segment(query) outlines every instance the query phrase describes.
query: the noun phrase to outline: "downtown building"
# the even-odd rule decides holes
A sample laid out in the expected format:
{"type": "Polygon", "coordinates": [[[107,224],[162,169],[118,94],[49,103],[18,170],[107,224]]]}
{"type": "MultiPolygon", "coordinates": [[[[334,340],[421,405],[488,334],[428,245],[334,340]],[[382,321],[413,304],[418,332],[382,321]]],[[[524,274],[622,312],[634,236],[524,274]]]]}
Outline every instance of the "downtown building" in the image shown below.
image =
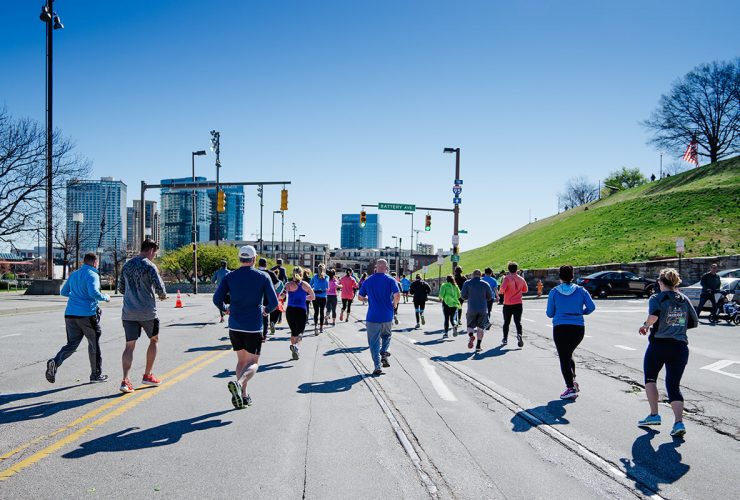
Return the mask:
{"type": "Polygon", "coordinates": [[[115,180],[111,177],[103,177],[99,180],[72,180],[67,183],[66,192],[66,231],[68,240],[76,247],[77,231],[79,227],[79,245],[80,255],[89,252],[97,252],[104,255],[114,249],[119,250],[125,249],[127,233],[127,186],[121,181],[115,180]],[[80,218],[74,214],[82,214],[83,222],[75,222],[80,218]]]}
{"type": "Polygon", "coordinates": [[[366,224],[364,228],[360,226],[360,214],[342,214],[341,223],[341,229],[340,248],[345,249],[380,248],[382,245],[382,228],[379,222],[378,214],[366,214],[366,224]]]}
{"type": "MultiPolygon", "coordinates": [[[[140,232],[141,200],[133,200],[133,207],[127,207],[127,250],[136,253],[139,251],[141,244],[140,232]]],[[[157,242],[161,239],[159,231],[159,214],[156,201],[146,200],[145,205],[144,235],[145,239],[151,239],[157,242]]]]}

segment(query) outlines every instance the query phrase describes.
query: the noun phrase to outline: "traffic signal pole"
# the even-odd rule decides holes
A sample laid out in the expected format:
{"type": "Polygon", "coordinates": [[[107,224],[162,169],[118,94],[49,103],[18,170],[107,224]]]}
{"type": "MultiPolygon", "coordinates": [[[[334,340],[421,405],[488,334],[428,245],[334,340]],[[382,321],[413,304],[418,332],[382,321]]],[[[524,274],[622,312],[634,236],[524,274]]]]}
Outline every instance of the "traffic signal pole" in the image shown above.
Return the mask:
{"type": "MultiPolygon", "coordinates": [[[[453,256],[458,256],[459,252],[459,204],[455,204],[454,209],[454,221],[453,238],[454,242],[453,247],[453,256]]],[[[455,180],[460,179],[460,148],[456,148],[455,152],[456,156],[455,176],[455,180]]],[[[457,267],[458,267],[457,262],[453,261],[452,264],[453,276],[457,267]]]]}

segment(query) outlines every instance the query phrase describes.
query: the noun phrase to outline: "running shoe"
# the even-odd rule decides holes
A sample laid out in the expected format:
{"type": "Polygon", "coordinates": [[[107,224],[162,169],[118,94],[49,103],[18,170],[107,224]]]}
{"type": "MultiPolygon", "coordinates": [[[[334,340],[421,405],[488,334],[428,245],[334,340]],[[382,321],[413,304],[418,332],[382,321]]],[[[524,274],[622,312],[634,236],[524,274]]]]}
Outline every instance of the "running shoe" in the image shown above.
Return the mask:
{"type": "Polygon", "coordinates": [[[342,312],[340,312],[340,316],[339,318],[340,322],[344,320],[344,313],[342,312]]]}
{"type": "Polygon", "coordinates": [[[638,426],[649,426],[660,425],[661,423],[661,419],[660,415],[651,415],[653,414],[649,415],[643,419],[638,421],[638,426]]]}
{"type": "Polygon", "coordinates": [[[399,321],[397,315],[394,315],[394,321],[397,326],[399,323],[399,321]]]}
{"type": "Polygon", "coordinates": [[[276,330],[274,321],[273,323],[272,321],[270,324],[270,333],[271,335],[275,335],[276,330]]]}
{"type": "Polygon", "coordinates": [[[292,353],[292,358],[293,360],[297,360],[299,359],[299,355],[297,346],[296,345],[292,345],[291,344],[290,349],[292,353]]]}
{"type": "Polygon", "coordinates": [[[349,316],[349,312],[345,319],[345,322],[348,322],[350,318],[349,316]]]}
{"type": "Polygon", "coordinates": [[[576,390],[574,389],[576,388],[567,388],[564,392],[560,394],[560,399],[576,399],[578,395],[576,390]]]}
{"type": "Polygon", "coordinates": [[[323,328],[320,328],[318,333],[320,334],[323,333],[323,328]]]}
{"type": "Polygon", "coordinates": [[[416,323],[415,328],[415,329],[419,329],[420,328],[420,324],[418,323],[416,323]]]}
{"type": "Polygon", "coordinates": [[[229,381],[227,385],[228,389],[232,396],[231,400],[232,404],[236,409],[240,409],[244,408],[244,401],[241,395],[241,388],[239,383],[235,381],[229,381]]]}
{"type": "Polygon", "coordinates": [[[674,437],[681,437],[685,435],[686,434],[686,430],[685,425],[681,422],[675,422],[672,429],[670,435],[674,437]]]}
{"type": "Polygon", "coordinates": [[[424,325],[425,325],[425,320],[423,312],[421,315],[420,313],[421,324],[424,325]]]}
{"type": "Polygon", "coordinates": [[[247,397],[243,397],[243,401],[245,406],[252,406],[253,404],[253,402],[251,397],[248,393],[246,396],[247,397]]]}
{"type": "Polygon", "coordinates": [[[45,374],[47,381],[51,383],[55,383],[55,378],[57,367],[54,359],[49,359],[47,362],[47,368],[45,374]]]}
{"type": "Polygon", "coordinates": [[[372,373],[372,375],[377,376],[382,375],[384,373],[381,368],[376,368],[372,373]]]}
{"type": "Polygon", "coordinates": [[[108,375],[102,374],[97,374],[95,375],[91,375],[89,379],[91,383],[97,383],[106,382],[108,379],[108,375]]]}
{"type": "Polygon", "coordinates": [[[471,349],[474,347],[474,338],[471,334],[469,337],[468,348],[471,349]]]}
{"type": "Polygon", "coordinates": [[[143,385],[154,386],[158,386],[161,384],[161,380],[156,378],[153,374],[145,374],[142,379],[142,383],[143,385]]]}
{"type": "Polygon", "coordinates": [[[578,382],[577,382],[575,380],[573,381],[574,389],[577,391],[575,392],[580,392],[580,388],[578,382]]]}
{"type": "Polygon", "coordinates": [[[518,334],[517,337],[517,344],[520,348],[524,346],[524,344],[523,340],[522,335],[518,334]]]}
{"type": "Polygon", "coordinates": [[[476,347],[475,349],[475,353],[478,354],[482,352],[482,348],[480,347],[476,347]]]}
{"type": "Polygon", "coordinates": [[[132,393],[134,392],[134,388],[132,384],[129,379],[123,379],[119,388],[120,392],[124,393],[124,394],[128,393],[132,393]]]}
{"type": "Polygon", "coordinates": [[[386,367],[384,368],[390,367],[390,364],[388,360],[388,356],[386,355],[385,355],[381,357],[381,363],[382,367],[386,367]]]}
{"type": "Polygon", "coordinates": [[[508,342],[507,337],[503,337],[501,343],[503,345],[507,345],[508,342]]]}
{"type": "Polygon", "coordinates": [[[458,335],[458,330],[456,326],[453,326],[453,337],[457,337],[458,335]]]}
{"type": "Polygon", "coordinates": [[[448,339],[448,334],[449,333],[445,332],[442,337],[442,339],[448,339]]]}

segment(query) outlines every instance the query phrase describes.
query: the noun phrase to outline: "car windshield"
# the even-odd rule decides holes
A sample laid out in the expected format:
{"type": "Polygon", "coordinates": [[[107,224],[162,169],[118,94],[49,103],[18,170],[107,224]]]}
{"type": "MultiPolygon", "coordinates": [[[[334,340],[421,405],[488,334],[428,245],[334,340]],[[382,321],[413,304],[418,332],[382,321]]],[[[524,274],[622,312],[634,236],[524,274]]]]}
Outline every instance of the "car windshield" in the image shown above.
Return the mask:
{"type": "Polygon", "coordinates": [[[725,278],[740,278],[740,269],[731,269],[729,270],[725,270],[717,273],[720,277],[725,278]]]}
{"type": "Polygon", "coordinates": [[[731,290],[729,291],[735,290],[740,282],[740,279],[732,278],[723,278],[721,279],[722,285],[721,289],[724,290],[731,290]]]}

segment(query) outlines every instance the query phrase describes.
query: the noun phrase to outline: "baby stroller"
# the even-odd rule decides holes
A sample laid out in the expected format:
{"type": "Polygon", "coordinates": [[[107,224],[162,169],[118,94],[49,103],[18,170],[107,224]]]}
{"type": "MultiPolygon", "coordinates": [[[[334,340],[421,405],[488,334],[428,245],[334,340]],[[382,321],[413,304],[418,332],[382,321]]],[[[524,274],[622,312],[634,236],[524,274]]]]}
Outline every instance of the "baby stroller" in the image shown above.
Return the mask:
{"type": "Polygon", "coordinates": [[[719,322],[719,313],[723,313],[728,324],[733,324],[737,325],[740,324],[740,308],[734,299],[734,294],[727,291],[721,291],[722,297],[717,305],[717,309],[718,313],[715,320],[719,322]]]}

